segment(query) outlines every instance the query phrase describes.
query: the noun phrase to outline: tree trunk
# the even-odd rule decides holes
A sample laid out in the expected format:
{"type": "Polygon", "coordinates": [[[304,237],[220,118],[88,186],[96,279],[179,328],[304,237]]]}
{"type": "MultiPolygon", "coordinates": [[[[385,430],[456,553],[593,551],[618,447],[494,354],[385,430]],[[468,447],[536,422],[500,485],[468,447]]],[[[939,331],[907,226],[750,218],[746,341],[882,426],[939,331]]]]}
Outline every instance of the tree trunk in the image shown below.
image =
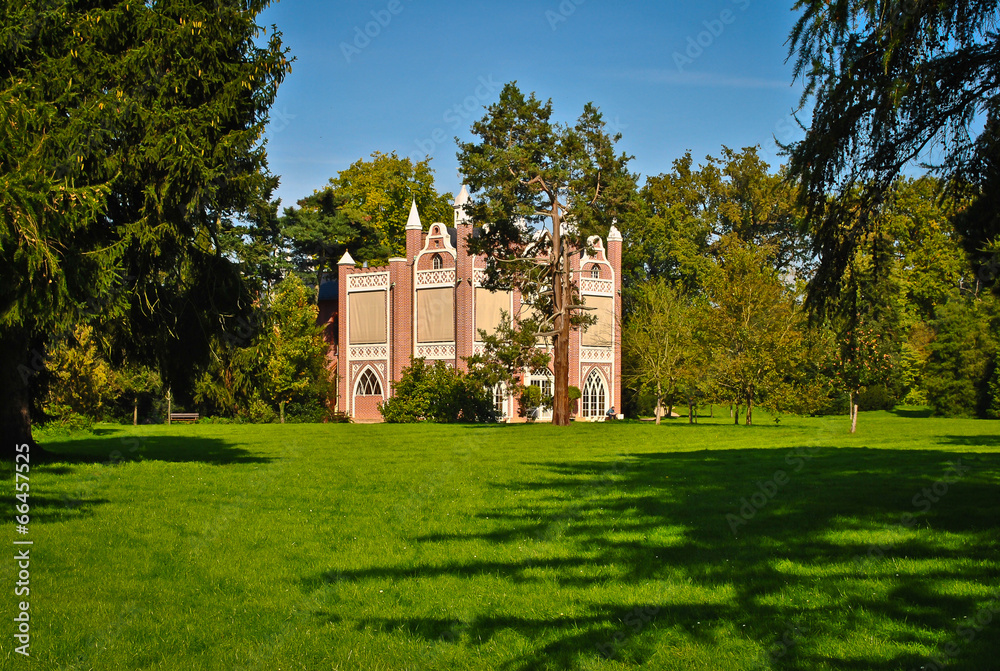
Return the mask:
{"type": "Polygon", "coordinates": [[[24,331],[16,329],[6,329],[0,336],[0,437],[4,441],[0,451],[0,458],[13,461],[17,453],[16,446],[28,444],[32,457],[41,449],[33,439],[30,415],[30,394],[28,384],[33,375],[43,369],[44,361],[38,351],[30,351],[31,340],[24,331]]]}
{"type": "Polygon", "coordinates": [[[662,391],[661,384],[657,382],[656,404],[655,415],[655,423],[657,426],[661,424],[662,402],[662,391]]]}
{"type": "Polygon", "coordinates": [[[740,406],[734,404],[733,408],[734,412],[730,412],[734,418],[734,424],[739,425],[740,406]]]}
{"type": "Polygon", "coordinates": [[[570,317],[568,309],[571,302],[571,290],[568,259],[561,243],[558,216],[553,219],[554,228],[552,262],[557,264],[553,277],[553,289],[556,317],[554,324],[553,355],[554,392],[552,425],[567,427],[570,423],[568,394],[570,317]]]}
{"type": "Polygon", "coordinates": [[[858,406],[855,402],[856,395],[852,390],[849,394],[849,405],[851,425],[849,433],[854,434],[856,430],[858,406]]]}
{"type": "Polygon", "coordinates": [[[694,418],[693,403],[691,398],[689,396],[688,401],[688,414],[689,424],[694,424],[694,418]]]}
{"type": "Polygon", "coordinates": [[[138,402],[138,398],[136,397],[134,398],[133,419],[133,426],[137,426],[137,416],[138,402]]]}
{"type": "Polygon", "coordinates": [[[285,423],[285,415],[284,411],[285,403],[286,402],[282,401],[279,404],[280,423],[283,424],[285,423]]]}
{"type": "Polygon", "coordinates": [[[753,393],[752,388],[747,395],[747,400],[746,423],[745,421],[746,426],[752,426],[752,397],[753,393]]]}
{"type": "Polygon", "coordinates": [[[170,390],[168,388],[166,396],[168,404],[167,418],[167,426],[171,425],[172,403],[172,398],[170,390]]]}

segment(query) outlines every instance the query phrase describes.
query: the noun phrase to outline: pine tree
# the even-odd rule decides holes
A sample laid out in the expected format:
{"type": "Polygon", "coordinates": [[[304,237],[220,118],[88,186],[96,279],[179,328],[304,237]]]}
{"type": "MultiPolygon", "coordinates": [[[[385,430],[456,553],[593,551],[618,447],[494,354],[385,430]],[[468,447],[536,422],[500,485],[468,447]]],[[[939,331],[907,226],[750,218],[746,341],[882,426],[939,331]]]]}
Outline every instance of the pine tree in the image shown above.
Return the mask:
{"type": "Polygon", "coordinates": [[[291,63],[276,31],[262,38],[256,19],[268,0],[176,0],[85,2],[29,0],[0,6],[0,213],[0,421],[6,454],[17,444],[31,441],[28,385],[47,335],[97,315],[119,323],[113,344],[141,359],[155,360],[168,384],[191,374],[192,362],[206,355],[210,336],[250,307],[250,294],[224,240],[241,217],[266,204],[277,181],[268,171],[262,138],[269,108],[291,63]]]}

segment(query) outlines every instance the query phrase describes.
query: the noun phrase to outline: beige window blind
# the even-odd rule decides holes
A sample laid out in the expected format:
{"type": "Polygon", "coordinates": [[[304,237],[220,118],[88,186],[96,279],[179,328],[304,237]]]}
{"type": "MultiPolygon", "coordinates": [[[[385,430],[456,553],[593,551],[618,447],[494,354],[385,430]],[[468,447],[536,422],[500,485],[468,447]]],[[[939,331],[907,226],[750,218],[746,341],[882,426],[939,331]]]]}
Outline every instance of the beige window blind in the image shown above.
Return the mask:
{"type": "Polygon", "coordinates": [[[349,309],[350,313],[349,334],[349,343],[354,344],[379,344],[387,342],[386,316],[386,292],[382,291],[350,293],[349,297],[349,309]]]}
{"type": "Polygon", "coordinates": [[[476,305],[476,330],[475,339],[480,341],[479,329],[490,335],[496,332],[501,323],[502,317],[501,311],[506,311],[509,315],[511,311],[511,294],[507,292],[492,292],[483,288],[477,288],[475,297],[476,305]]]}
{"type": "Polygon", "coordinates": [[[454,289],[450,288],[436,288],[417,290],[417,341],[421,343],[436,342],[449,342],[454,340],[454,289]]]}
{"type": "Polygon", "coordinates": [[[584,304],[598,309],[584,311],[589,316],[596,315],[598,320],[596,324],[590,325],[582,335],[582,345],[589,347],[610,347],[612,343],[612,328],[614,323],[613,302],[612,297],[584,296],[584,304]]]}

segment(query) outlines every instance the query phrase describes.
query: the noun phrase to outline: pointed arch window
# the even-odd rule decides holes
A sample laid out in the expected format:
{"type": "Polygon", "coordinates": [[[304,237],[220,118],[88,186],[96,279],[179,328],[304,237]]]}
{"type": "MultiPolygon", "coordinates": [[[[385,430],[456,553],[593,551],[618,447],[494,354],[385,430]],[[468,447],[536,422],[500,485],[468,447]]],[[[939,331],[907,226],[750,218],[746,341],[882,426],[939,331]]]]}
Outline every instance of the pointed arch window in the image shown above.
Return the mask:
{"type": "Polygon", "coordinates": [[[600,265],[594,264],[591,268],[591,277],[595,279],[601,279],[601,274],[600,265]]]}
{"type": "Polygon", "coordinates": [[[360,376],[357,383],[357,390],[356,395],[361,396],[383,396],[381,383],[374,371],[369,367],[360,376]]]}
{"type": "Polygon", "coordinates": [[[443,262],[440,254],[434,254],[432,258],[432,269],[437,270],[442,269],[443,265],[443,262]]]}
{"type": "Polygon", "coordinates": [[[588,418],[599,417],[603,416],[607,408],[607,390],[602,376],[595,370],[591,372],[586,381],[582,392],[583,412],[583,416],[588,418]]]}

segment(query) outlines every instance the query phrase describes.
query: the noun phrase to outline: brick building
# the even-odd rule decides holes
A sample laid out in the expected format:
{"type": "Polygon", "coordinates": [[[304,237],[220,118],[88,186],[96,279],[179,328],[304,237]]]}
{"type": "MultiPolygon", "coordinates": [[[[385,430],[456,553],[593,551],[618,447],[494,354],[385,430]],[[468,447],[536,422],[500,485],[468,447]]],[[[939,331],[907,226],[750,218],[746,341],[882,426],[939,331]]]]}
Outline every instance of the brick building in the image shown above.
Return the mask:
{"type": "MultiPolygon", "coordinates": [[[[336,368],[338,383],[337,410],[359,420],[380,420],[378,405],[392,393],[392,386],[413,358],[422,357],[429,361],[442,360],[464,369],[465,358],[482,348],[478,328],[492,333],[501,320],[501,308],[511,315],[520,315],[522,307],[519,292],[491,292],[479,286],[484,277],[485,259],[468,254],[466,238],[479,232],[463,211],[469,195],[464,187],[456,199],[453,226],[433,222],[425,232],[414,203],[406,227],[406,258],[390,258],[387,267],[358,267],[348,253],[340,260],[337,282],[326,282],[320,289],[320,318],[328,324],[328,339],[331,343],[331,366],[336,368]]],[[[589,242],[594,254],[572,254],[573,269],[585,304],[597,308],[598,322],[582,333],[574,329],[570,344],[570,384],[579,387],[584,395],[575,406],[576,417],[602,419],[609,406],[621,409],[620,277],[622,237],[613,227],[606,242],[595,236],[589,242]]],[[[543,393],[551,394],[553,381],[550,370],[548,375],[526,372],[525,383],[541,386],[543,393]]],[[[497,401],[506,419],[517,418],[516,400],[497,393],[497,401]]]]}

